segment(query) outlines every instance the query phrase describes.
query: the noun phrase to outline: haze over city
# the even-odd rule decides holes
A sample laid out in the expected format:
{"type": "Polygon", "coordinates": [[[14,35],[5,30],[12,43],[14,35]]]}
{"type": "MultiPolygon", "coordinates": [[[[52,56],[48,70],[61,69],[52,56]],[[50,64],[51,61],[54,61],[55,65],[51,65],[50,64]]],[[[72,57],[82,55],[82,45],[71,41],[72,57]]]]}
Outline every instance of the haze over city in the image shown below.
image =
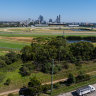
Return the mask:
{"type": "Polygon", "coordinates": [[[61,20],[64,22],[94,22],[95,24],[96,20],[96,14],[95,10],[96,8],[95,3],[96,5],[96,0],[0,0],[0,21],[18,21],[25,20],[29,18],[33,19],[37,19],[39,15],[43,15],[45,20],[47,20],[48,21],[51,17],[54,21],[55,20],[57,15],[60,14],[61,16],[61,20]]]}

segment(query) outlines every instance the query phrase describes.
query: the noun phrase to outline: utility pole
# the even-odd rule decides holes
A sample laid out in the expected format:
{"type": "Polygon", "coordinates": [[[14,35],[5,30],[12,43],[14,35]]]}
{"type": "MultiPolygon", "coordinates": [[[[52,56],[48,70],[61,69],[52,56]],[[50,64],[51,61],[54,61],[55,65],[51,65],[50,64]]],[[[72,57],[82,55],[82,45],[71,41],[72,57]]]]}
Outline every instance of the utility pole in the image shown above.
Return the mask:
{"type": "Polygon", "coordinates": [[[53,88],[53,78],[54,66],[54,59],[52,59],[52,68],[51,79],[51,94],[52,96],[53,88]]]}
{"type": "Polygon", "coordinates": [[[61,53],[61,50],[59,48],[59,65],[60,63],[61,55],[60,57],[61,53]]]}
{"type": "Polygon", "coordinates": [[[65,39],[66,41],[65,33],[63,30],[63,36],[65,39]]]}
{"type": "Polygon", "coordinates": [[[64,30],[63,32],[63,38],[64,36],[64,30]]]}

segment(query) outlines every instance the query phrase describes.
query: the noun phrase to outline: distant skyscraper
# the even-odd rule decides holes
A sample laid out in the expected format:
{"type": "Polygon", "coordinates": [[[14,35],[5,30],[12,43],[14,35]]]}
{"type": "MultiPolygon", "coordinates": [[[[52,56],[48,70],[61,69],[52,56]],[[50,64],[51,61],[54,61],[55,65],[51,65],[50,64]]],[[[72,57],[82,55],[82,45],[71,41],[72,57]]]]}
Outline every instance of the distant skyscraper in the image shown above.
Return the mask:
{"type": "Polygon", "coordinates": [[[58,17],[57,15],[56,23],[58,23],[58,17]]]}
{"type": "Polygon", "coordinates": [[[61,16],[59,14],[59,23],[61,23],[61,16]]]}
{"type": "Polygon", "coordinates": [[[61,23],[61,16],[59,16],[61,15],[57,16],[56,21],[56,23],[61,23]]]}
{"type": "Polygon", "coordinates": [[[31,18],[28,18],[27,23],[28,25],[31,21],[31,18]]]}
{"type": "Polygon", "coordinates": [[[40,24],[44,21],[44,18],[41,14],[38,19],[40,24]]]}
{"type": "Polygon", "coordinates": [[[49,19],[49,23],[52,23],[54,21],[51,19],[49,19]]]}

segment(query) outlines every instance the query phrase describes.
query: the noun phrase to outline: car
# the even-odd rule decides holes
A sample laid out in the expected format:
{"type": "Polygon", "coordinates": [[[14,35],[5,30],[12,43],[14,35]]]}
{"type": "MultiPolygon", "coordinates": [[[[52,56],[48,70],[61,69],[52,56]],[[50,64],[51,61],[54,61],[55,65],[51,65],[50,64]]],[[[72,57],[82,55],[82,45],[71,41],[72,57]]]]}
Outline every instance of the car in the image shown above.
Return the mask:
{"type": "Polygon", "coordinates": [[[91,85],[87,85],[89,86],[85,86],[76,90],[76,93],[80,96],[90,93],[94,91],[95,91],[95,87],[91,85]]]}

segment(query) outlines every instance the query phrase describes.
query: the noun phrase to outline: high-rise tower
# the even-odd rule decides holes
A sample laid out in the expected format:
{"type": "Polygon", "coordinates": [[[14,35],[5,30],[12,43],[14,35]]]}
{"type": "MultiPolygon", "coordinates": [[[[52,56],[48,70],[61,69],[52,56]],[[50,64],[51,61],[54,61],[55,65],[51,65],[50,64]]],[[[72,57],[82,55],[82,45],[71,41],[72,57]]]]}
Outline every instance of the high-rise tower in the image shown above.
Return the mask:
{"type": "Polygon", "coordinates": [[[61,16],[59,16],[61,15],[57,16],[56,21],[56,23],[61,23],[61,16]]]}
{"type": "Polygon", "coordinates": [[[57,23],[61,23],[61,15],[59,15],[59,22],[57,23]]]}

